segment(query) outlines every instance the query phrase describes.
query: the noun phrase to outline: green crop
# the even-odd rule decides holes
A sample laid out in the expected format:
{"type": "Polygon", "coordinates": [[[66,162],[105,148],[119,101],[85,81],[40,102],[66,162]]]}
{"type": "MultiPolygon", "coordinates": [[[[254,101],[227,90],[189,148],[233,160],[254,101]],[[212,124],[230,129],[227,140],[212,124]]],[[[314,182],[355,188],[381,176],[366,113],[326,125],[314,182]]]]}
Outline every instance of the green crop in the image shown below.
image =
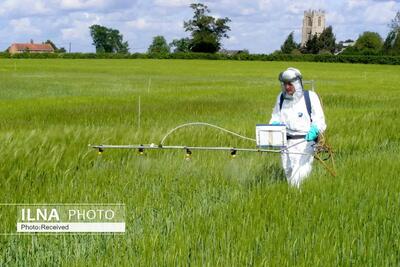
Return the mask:
{"type": "MultiPolygon", "coordinates": [[[[94,265],[141,266],[241,266],[246,265],[299,266],[395,266],[400,264],[400,159],[399,152],[400,79],[398,66],[312,63],[178,60],[63,60],[1,59],[0,67],[0,203],[125,203],[127,231],[124,235],[46,235],[0,236],[0,266],[94,265]],[[279,90],[278,73],[290,66],[300,68],[305,80],[315,80],[317,92],[322,99],[328,126],[327,135],[334,149],[338,176],[333,178],[315,161],[312,174],[298,190],[287,185],[277,155],[252,153],[239,153],[237,158],[231,159],[228,152],[194,151],[191,161],[184,160],[184,151],[147,151],[145,156],[139,156],[137,151],[107,150],[100,156],[87,144],[141,144],[158,143],[167,131],[182,123],[199,121],[211,123],[254,138],[256,124],[268,121],[279,90]],[[141,101],[140,128],[138,109],[139,96],[141,101]]],[[[179,130],[167,139],[166,145],[255,147],[254,143],[225,134],[215,129],[203,127],[190,127],[179,130]]],[[[15,218],[1,214],[7,207],[0,207],[0,233],[15,231],[15,218]]]]}

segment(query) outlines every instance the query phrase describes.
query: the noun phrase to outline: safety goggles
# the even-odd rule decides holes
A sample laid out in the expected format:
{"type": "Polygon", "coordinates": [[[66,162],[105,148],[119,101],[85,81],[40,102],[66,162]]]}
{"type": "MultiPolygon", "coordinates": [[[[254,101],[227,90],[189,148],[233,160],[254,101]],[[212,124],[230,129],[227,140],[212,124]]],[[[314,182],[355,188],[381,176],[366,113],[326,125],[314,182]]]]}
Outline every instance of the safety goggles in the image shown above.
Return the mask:
{"type": "Polygon", "coordinates": [[[284,72],[281,72],[279,75],[279,81],[285,84],[292,83],[297,80],[301,78],[300,77],[296,75],[291,75],[284,72]]]}

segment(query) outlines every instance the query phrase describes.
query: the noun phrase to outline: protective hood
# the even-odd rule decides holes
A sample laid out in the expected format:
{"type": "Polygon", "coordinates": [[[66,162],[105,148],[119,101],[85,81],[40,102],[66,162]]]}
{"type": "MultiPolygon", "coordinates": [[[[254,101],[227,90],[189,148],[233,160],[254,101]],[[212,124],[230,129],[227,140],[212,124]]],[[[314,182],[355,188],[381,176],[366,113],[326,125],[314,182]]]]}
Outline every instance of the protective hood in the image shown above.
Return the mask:
{"type": "Polygon", "coordinates": [[[299,70],[294,68],[288,68],[288,69],[281,73],[280,72],[279,79],[280,83],[281,81],[281,89],[285,99],[292,100],[296,100],[302,97],[303,93],[302,76],[299,70]],[[287,95],[285,90],[284,83],[288,83],[286,82],[291,82],[295,89],[295,93],[292,95],[287,95]]]}

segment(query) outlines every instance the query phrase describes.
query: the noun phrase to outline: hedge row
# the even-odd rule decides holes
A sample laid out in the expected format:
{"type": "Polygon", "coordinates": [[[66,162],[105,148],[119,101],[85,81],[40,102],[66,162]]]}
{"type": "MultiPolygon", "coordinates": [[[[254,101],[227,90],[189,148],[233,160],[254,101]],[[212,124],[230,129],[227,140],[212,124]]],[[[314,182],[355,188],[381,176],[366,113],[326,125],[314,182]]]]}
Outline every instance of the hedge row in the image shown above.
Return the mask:
{"type": "Polygon", "coordinates": [[[91,53],[50,53],[24,53],[18,54],[0,53],[0,58],[29,58],[42,59],[53,58],[76,59],[197,59],[220,60],[235,60],[258,61],[274,61],[317,62],[346,63],[378,64],[400,65],[400,56],[387,56],[365,55],[323,55],[305,54],[301,55],[279,54],[245,54],[247,53],[233,55],[201,53],[182,53],[160,54],[132,53],[134,54],[111,54],[105,53],[101,54],[91,53]]]}

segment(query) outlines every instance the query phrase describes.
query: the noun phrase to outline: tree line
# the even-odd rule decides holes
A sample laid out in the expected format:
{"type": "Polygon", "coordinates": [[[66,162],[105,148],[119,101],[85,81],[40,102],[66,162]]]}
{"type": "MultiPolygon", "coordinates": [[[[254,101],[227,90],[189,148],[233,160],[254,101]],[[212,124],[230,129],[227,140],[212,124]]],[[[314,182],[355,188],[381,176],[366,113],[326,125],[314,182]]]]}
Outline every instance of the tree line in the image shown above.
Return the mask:
{"type": "MultiPolygon", "coordinates": [[[[378,33],[367,31],[361,34],[356,41],[350,40],[342,41],[337,43],[336,39],[332,26],[326,27],[320,35],[315,34],[302,46],[294,41],[294,31],[289,34],[279,49],[272,54],[290,54],[294,55],[309,54],[333,54],[354,55],[400,55],[400,11],[396,15],[389,25],[390,31],[384,41],[378,33]]],[[[221,42],[223,38],[229,38],[228,33],[230,30],[228,23],[232,21],[227,17],[217,19],[209,15],[210,11],[206,5],[199,3],[194,3],[189,6],[194,12],[192,19],[184,22],[183,26],[186,32],[190,32],[190,37],[175,39],[171,42],[167,43],[166,39],[161,35],[153,37],[152,42],[148,48],[146,53],[153,54],[184,53],[192,52],[213,53],[220,51],[222,45],[221,42]]],[[[129,53],[129,47],[128,42],[123,40],[123,35],[116,29],[108,28],[97,24],[89,27],[91,36],[97,53],[116,53],[125,54],[129,53]]],[[[65,48],[57,49],[53,43],[48,40],[57,52],[65,52],[65,48]]]]}
{"type": "Polygon", "coordinates": [[[400,12],[397,12],[395,17],[388,26],[389,26],[390,30],[385,40],[376,32],[367,31],[361,34],[356,41],[350,39],[343,42],[336,43],[336,39],[331,26],[327,27],[320,35],[315,34],[308,40],[304,46],[302,46],[294,41],[293,32],[290,33],[282,45],[280,50],[274,53],[293,54],[337,54],[339,53],[345,55],[400,55],[400,12]],[[345,46],[345,45],[350,43],[352,45],[345,46]]]}

